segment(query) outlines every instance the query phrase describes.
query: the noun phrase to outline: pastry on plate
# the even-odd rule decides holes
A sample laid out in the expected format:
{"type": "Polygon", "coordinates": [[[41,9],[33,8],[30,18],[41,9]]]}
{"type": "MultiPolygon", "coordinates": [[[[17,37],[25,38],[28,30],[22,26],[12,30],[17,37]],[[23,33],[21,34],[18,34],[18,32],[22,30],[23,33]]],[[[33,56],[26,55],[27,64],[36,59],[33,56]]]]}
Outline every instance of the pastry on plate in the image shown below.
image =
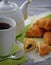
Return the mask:
{"type": "Polygon", "coordinates": [[[29,37],[42,37],[44,33],[44,30],[40,28],[36,25],[31,26],[33,27],[29,27],[31,28],[26,31],[26,36],[29,37]]]}
{"type": "Polygon", "coordinates": [[[36,23],[39,27],[44,29],[48,31],[51,30],[51,18],[44,18],[46,17],[42,18],[36,21],[36,23]]]}
{"type": "Polygon", "coordinates": [[[31,38],[26,38],[24,41],[24,50],[27,52],[32,50],[36,48],[36,44],[34,40],[31,38]]]}
{"type": "Polygon", "coordinates": [[[50,46],[51,46],[51,32],[49,31],[50,32],[45,32],[43,38],[46,44],[50,46]]]}
{"type": "Polygon", "coordinates": [[[49,53],[49,48],[47,44],[43,43],[40,43],[39,41],[38,46],[38,52],[40,56],[43,56],[49,53]]]}

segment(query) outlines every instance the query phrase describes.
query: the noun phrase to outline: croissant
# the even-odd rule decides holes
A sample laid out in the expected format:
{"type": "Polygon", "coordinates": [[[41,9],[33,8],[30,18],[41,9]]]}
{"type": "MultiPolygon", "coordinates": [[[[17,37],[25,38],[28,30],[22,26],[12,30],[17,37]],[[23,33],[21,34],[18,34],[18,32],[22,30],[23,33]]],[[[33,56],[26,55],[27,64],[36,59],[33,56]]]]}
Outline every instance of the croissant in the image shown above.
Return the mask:
{"type": "Polygon", "coordinates": [[[36,21],[36,23],[39,27],[44,29],[48,31],[51,30],[51,18],[44,18],[46,17],[42,18],[36,21]]]}
{"type": "Polygon", "coordinates": [[[44,30],[40,28],[36,25],[33,25],[30,29],[26,31],[26,36],[29,37],[42,37],[44,33],[44,30]]]}
{"type": "Polygon", "coordinates": [[[24,50],[27,52],[32,50],[36,48],[36,44],[34,40],[31,38],[26,38],[24,41],[24,50]]]}
{"type": "Polygon", "coordinates": [[[51,32],[49,31],[50,32],[45,32],[43,38],[46,44],[50,46],[51,46],[51,32]]]}
{"type": "Polygon", "coordinates": [[[47,44],[43,43],[40,43],[39,41],[38,46],[38,52],[40,56],[43,56],[49,53],[49,48],[47,44]]]}

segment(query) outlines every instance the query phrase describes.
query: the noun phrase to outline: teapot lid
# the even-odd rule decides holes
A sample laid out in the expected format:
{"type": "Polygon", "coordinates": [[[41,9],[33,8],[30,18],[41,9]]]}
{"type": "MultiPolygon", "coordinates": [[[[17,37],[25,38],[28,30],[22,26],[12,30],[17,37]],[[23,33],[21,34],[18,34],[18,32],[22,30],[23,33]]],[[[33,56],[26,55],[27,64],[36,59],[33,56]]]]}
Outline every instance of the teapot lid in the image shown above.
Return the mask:
{"type": "Polygon", "coordinates": [[[0,2],[0,13],[7,12],[17,11],[15,10],[18,8],[17,4],[13,3],[14,2],[10,2],[4,3],[5,2],[0,2]]]}

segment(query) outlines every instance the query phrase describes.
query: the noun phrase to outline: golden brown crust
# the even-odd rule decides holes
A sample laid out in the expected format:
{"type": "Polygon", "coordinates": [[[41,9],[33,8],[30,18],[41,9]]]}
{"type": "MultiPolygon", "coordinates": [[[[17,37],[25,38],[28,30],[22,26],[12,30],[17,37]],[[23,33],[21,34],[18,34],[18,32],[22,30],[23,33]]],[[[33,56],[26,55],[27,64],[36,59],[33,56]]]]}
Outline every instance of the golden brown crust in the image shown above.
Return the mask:
{"type": "Polygon", "coordinates": [[[47,45],[51,46],[51,32],[45,32],[45,33],[43,37],[44,40],[47,45]]]}
{"type": "Polygon", "coordinates": [[[36,21],[36,25],[40,26],[39,27],[44,29],[48,31],[51,30],[51,18],[44,18],[46,17],[42,18],[36,21]]]}
{"type": "Polygon", "coordinates": [[[43,56],[49,53],[49,49],[48,45],[43,43],[39,43],[38,45],[39,49],[38,52],[40,56],[43,56]]]}
{"type": "Polygon", "coordinates": [[[26,38],[24,41],[24,50],[27,52],[32,50],[36,48],[36,44],[34,40],[31,38],[26,38]]]}
{"type": "Polygon", "coordinates": [[[26,36],[29,37],[42,37],[44,33],[44,30],[40,28],[36,25],[34,25],[26,32],[26,36]]]}

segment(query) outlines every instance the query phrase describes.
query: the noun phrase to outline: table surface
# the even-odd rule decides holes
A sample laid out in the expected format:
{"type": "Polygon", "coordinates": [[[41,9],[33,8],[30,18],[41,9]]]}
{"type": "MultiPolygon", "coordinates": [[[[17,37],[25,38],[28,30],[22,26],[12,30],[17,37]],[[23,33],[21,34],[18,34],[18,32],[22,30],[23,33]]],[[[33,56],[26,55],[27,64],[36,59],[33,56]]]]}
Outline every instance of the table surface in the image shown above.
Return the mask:
{"type": "MultiPolygon", "coordinates": [[[[31,16],[35,14],[38,14],[45,11],[44,11],[51,10],[51,0],[34,0],[30,4],[28,8],[28,16],[31,16]],[[42,6],[40,7],[40,6],[42,6]],[[42,8],[41,7],[42,7],[42,8]]],[[[29,61],[22,64],[20,65],[51,65],[51,59],[47,60],[45,62],[40,62],[40,63],[34,63],[32,61],[29,61]]],[[[9,0],[14,2],[17,3],[17,5],[20,7],[23,2],[27,0],[9,0]]]]}

